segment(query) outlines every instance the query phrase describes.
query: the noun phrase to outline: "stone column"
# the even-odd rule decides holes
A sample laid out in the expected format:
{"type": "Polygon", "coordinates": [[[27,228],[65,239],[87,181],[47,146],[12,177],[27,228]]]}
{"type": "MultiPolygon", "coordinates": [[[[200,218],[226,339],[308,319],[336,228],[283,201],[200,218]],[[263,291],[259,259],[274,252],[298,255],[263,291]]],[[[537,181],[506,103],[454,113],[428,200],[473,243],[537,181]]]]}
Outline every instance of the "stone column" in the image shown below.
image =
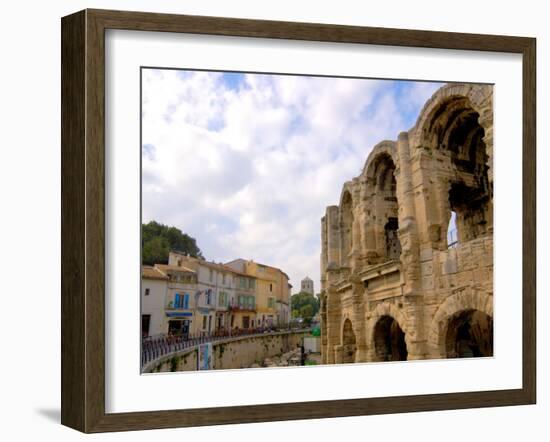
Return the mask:
{"type": "Polygon", "coordinates": [[[361,237],[361,224],[364,223],[360,208],[356,206],[353,209],[352,241],[352,246],[351,250],[352,254],[350,261],[350,265],[352,269],[357,269],[360,265],[361,251],[362,247],[361,246],[362,242],[361,237]]]}
{"type": "Polygon", "coordinates": [[[327,250],[327,227],[326,216],[321,217],[321,247],[322,245],[321,252],[321,269],[320,267],[321,274],[322,279],[325,272],[326,272],[326,268],[328,259],[327,250]]]}
{"type": "Polygon", "coordinates": [[[323,289],[320,294],[320,308],[321,330],[321,359],[323,364],[327,364],[327,311],[326,306],[327,300],[326,291],[323,289]]]}
{"type": "Polygon", "coordinates": [[[428,248],[430,249],[438,247],[441,229],[438,205],[439,199],[434,191],[435,187],[434,182],[438,177],[434,174],[434,163],[437,163],[433,156],[439,156],[438,151],[420,146],[413,146],[415,153],[410,155],[411,160],[412,178],[412,187],[415,203],[419,242],[421,250],[428,248]]]}
{"type": "Polygon", "coordinates": [[[336,345],[334,349],[334,363],[337,364],[341,364],[344,362],[343,359],[343,354],[344,346],[339,344],[340,345],[336,345]]]}
{"type": "Polygon", "coordinates": [[[374,214],[374,199],[371,194],[365,198],[364,207],[362,208],[364,220],[362,224],[362,228],[363,232],[362,236],[363,240],[363,256],[367,265],[373,264],[377,261],[378,255],[376,243],[377,243],[376,234],[375,222],[373,214],[374,214]]]}
{"type": "Polygon", "coordinates": [[[419,289],[420,285],[419,250],[419,240],[418,236],[414,196],[410,156],[408,134],[406,131],[399,134],[397,143],[398,167],[396,170],[396,191],[399,207],[399,238],[401,245],[401,258],[404,286],[404,294],[409,294],[419,289]]]}
{"type": "Polygon", "coordinates": [[[352,276],[351,278],[353,298],[353,321],[356,344],[356,349],[355,362],[367,362],[367,356],[366,328],[365,319],[365,289],[361,280],[356,276],[352,276]]]}
{"type": "Polygon", "coordinates": [[[340,232],[338,216],[339,212],[338,206],[327,206],[326,217],[327,251],[327,270],[339,266],[340,242],[340,232]]]}
{"type": "Polygon", "coordinates": [[[327,340],[326,363],[331,364],[335,363],[335,352],[336,346],[340,345],[341,310],[340,295],[332,285],[329,285],[327,299],[327,340]]]}

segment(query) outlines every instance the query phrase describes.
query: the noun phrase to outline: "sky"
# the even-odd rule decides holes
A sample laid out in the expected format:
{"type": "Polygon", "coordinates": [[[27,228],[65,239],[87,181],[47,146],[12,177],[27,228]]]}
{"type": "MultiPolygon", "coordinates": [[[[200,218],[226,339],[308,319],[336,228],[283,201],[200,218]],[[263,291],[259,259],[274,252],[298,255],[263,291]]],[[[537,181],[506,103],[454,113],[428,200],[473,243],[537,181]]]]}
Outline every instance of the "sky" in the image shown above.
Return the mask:
{"type": "Polygon", "coordinates": [[[438,83],[282,75],[252,74],[152,69],[142,69],[142,221],[146,223],[152,220],[175,227],[195,238],[207,261],[223,262],[242,258],[277,267],[288,273],[295,294],[299,291],[300,282],[306,275],[313,279],[316,293],[320,292],[320,221],[327,206],[338,204],[343,183],[359,175],[371,148],[384,139],[395,140],[399,133],[413,126],[425,102],[443,83],[438,83]]]}

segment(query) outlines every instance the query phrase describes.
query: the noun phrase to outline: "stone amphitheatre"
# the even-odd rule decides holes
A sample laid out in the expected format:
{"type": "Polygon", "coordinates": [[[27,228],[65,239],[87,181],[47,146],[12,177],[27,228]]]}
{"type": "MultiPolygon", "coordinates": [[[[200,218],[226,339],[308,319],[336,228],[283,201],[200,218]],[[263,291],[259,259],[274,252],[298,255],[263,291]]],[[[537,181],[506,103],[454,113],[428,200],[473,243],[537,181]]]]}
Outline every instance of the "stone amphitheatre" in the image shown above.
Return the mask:
{"type": "Polygon", "coordinates": [[[373,148],[360,174],[343,184],[339,204],[328,207],[321,221],[322,252],[321,257],[321,343],[323,363],[338,363],[493,356],[493,88],[489,85],[448,84],[439,89],[425,104],[413,129],[399,134],[396,141],[382,141],[373,148]]]}

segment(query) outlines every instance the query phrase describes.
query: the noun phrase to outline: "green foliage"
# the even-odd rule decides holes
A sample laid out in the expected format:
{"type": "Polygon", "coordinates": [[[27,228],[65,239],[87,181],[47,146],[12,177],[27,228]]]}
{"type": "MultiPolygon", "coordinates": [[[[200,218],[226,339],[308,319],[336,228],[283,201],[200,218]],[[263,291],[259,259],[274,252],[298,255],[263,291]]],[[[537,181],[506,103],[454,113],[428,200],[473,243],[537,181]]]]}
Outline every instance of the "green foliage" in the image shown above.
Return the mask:
{"type": "Polygon", "coordinates": [[[170,363],[170,371],[173,372],[177,371],[178,366],[178,362],[179,362],[178,358],[174,356],[174,357],[171,358],[170,363]]]}
{"type": "Polygon", "coordinates": [[[188,235],[181,232],[178,228],[166,226],[155,221],[150,222],[142,225],[142,260],[143,264],[151,265],[156,264],[166,264],[168,261],[168,255],[171,250],[176,250],[198,258],[203,258],[202,252],[196,244],[196,240],[188,235]]]}
{"type": "Polygon", "coordinates": [[[296,294],[291,297],[291,314],[292,318],[302,318],[306,324],[309,324],[314,316],[316,315],[320,308],[319,301],[317,297],[308,293],[302,292],[296,294]]]}

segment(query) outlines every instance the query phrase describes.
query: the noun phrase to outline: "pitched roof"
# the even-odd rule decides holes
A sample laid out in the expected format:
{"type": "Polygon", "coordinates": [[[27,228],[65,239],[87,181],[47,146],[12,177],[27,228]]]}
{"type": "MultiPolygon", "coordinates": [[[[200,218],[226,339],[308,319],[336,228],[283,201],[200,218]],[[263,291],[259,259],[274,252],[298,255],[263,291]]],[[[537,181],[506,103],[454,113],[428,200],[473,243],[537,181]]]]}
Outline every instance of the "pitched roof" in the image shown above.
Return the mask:
{"type": "MultiPolygon", "coordinates": [[[[231,273],[252,278],[256,278],[253,276],[241,271],[235,269],[225,264],[212,262],[202,259],[188,256],[180,252],[174,251],[170,252],[181,256],[185,264],[186,260],[191,263],[215,270],[223,272],[231,273]]],[[[171,266],[176,270],[179,268],[186,268],[183,266],[179,267],[177,266],[171,266]]]]}
{"type": "Polygon", "coordinates": [[[233,260],[226,263],[226,265],[228,265],[239,262],[242,263],[253,263],[259,266],[263,266],[263,267],[275,270],[282,273],[282,274],[286,276],[287,280],[289,277],[287,273],[280,269],[280,268],[265,264],[260,263],[253,260],[247,260],[242,258],[238,258],[233,260]]]}
{"type": "Polygon", "coordinates": [[[165,280],[169,279],[167,275],[162,272],[162,271],[155,267],[147,266],[142,266],[142,278],[144,279],[148,279],[165,280]]]}
{"type": "Polygon", "coordinates": [[[196,273],[195,271],[189,268],[182,266],[174,266],[162,264],[155,264],[155,268],[159,270],[164,273],[169,272],[173,272],[192,273],[196,273]]]}

